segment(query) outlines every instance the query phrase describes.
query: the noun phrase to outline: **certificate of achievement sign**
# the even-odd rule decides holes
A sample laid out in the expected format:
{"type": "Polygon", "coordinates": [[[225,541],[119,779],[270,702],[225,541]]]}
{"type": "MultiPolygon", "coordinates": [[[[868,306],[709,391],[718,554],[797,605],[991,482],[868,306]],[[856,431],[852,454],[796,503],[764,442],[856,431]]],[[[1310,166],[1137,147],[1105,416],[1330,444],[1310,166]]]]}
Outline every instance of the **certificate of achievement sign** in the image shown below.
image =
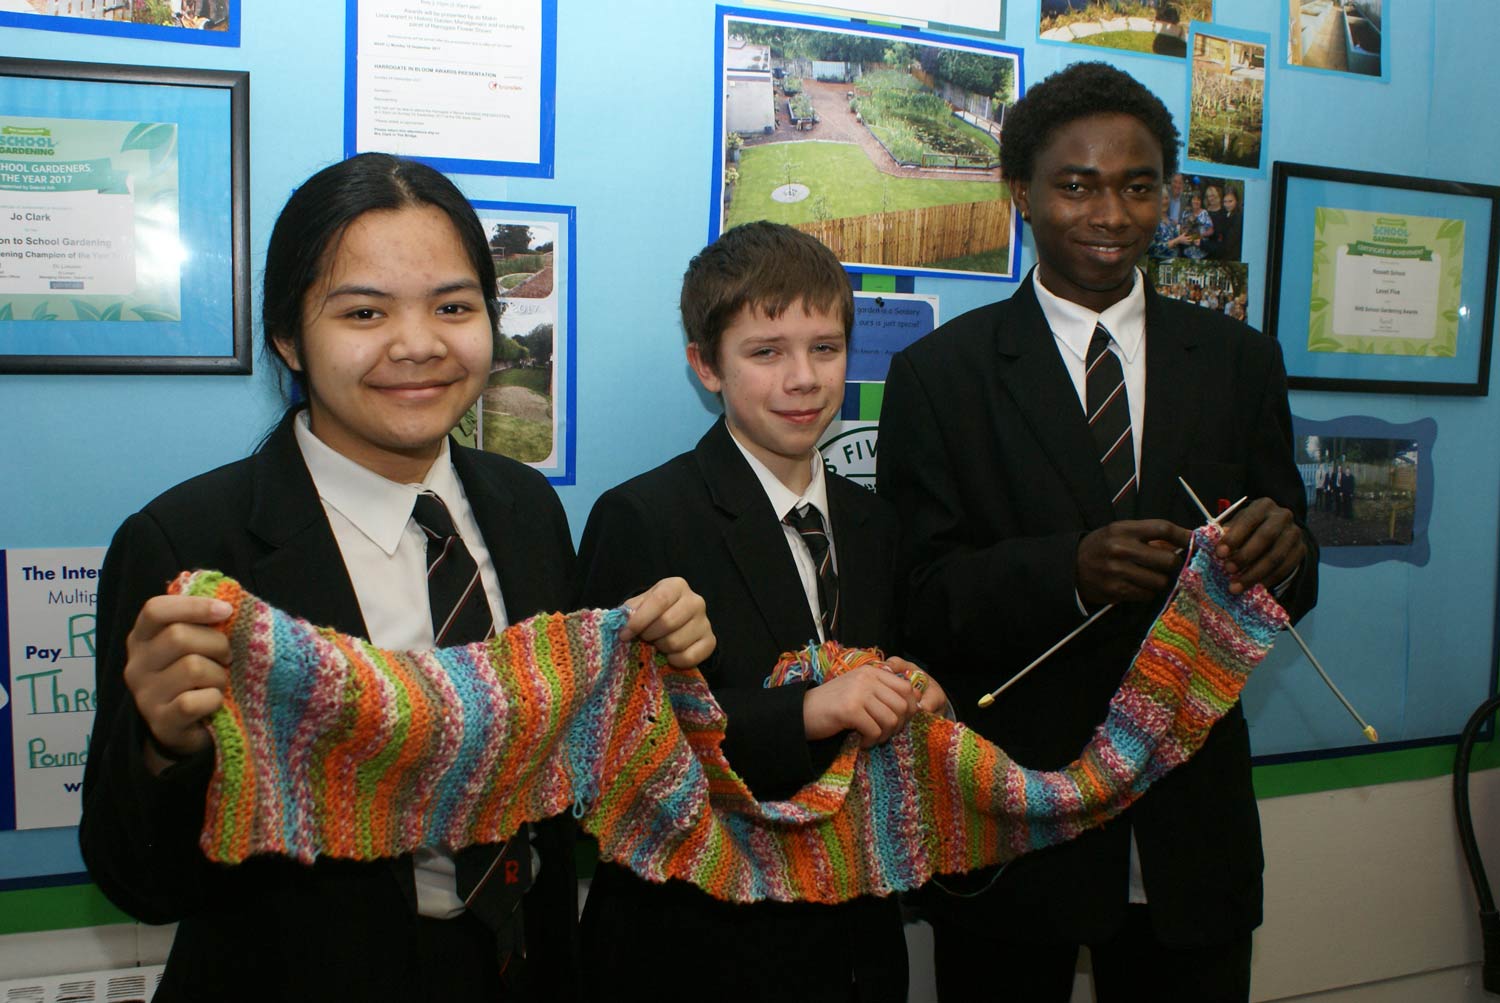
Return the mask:
{"type": "Polygon", "coordinates": [[[1447,357],[1455,355],[1458,336],[1465,224],[1462,220],[1319,207],[1314,214],[1313,282],[1308,341],[1308,351],[1447,357]]]}
{"type": "Polygon", "coordinates": [[[98,573],[105,552],[102,547],[13,550],[4,551],[5,583],[9,638],[9,672],[0,691],[0,719],[8,715],[13,759],[14,828],[27,829],[77,825],[81,810],[80,791],[89,738],[94,722],[94,650],[98,573]]]}
{"type": "Polygon", "coordinates": [[[355,92],[357,96],[355,147],[435,160],[463,160],[536,164],[542,160],[543,70],[543,0],[524,0],[500,5],[472,0],[435,4],[421,0],[358,0],[355,92]]]}
{"type": "Polygon", "coordinates": [[[178,231],[177,127],[173,123],[0,116],[0,320],[162,321],[179,319],[182,248],[178,231]]]}

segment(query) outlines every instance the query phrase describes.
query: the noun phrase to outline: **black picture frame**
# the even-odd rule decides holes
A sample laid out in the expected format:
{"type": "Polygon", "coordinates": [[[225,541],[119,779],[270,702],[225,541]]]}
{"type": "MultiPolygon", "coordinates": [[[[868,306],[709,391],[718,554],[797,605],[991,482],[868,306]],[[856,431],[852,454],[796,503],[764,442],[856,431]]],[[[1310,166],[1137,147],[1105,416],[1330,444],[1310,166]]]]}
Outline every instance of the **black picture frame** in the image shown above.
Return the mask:
{"type": "MultiPolygon", "coordinates": [[[[120,178],[134,201],[148,172],[158,205],[170,203],[172,225],[166,239],[176,254],[176,272],[163,271],[176,286],[176,311],[121,301],[102,310],[59,292],[55,299],[72,304],[72,318],[54,314],[45,302],[23,319],[12,315],[11,302],[0,292],[0,374],[247,374],[252,371],[249,242],[249,72],[0,58],[0,200],[26,188],[5,187],[5,166],[30,165],[38,172],[71,163],[103,164],[104,175],[120,178]],[[73,120],[90,136],[136,121],[113,157],[147,149],[149,134],[170,123],[149,150],[150,170],[123,171],[102,146],[85,161],[27,159],[4,141],[16,132],[45,133],[45,127],[4,132],[6,119],[73,120]],[[159,165],[170,158],[176,186],[166,197],[159,165]]],[[[132,255],[141,248],[139,220],[131,231],[132,255]]],[[[172,263],[173,254],[154,257],[172,263]]]]}
{"type": "Polygon", "coordinates": [[[1487,396],[1496,307],[1496,263],[1500,253],[1500,186],[1397,175],[1278,161],[1273,164],[1264,330],[1281,342],[1291,389],[1467,396],[1487,396]],[[1332,295],[1343,261],[1364,254],[1394,264],[1387,271],[1400,276],[1436,259],[1436,272],[1418,279],[1378,280],[1394,288],[1373,290],[1374,296],[1332,295]],[[1381,315],[1424,314],[1430,308],[1436,333],[1424,348],[1421,339],[1340,331],[1332,326],[1357,311],[1366,314],[1359,322],[1401,329],[1400,322],[1381,315]],[[1378,241],[1347,241],[1347,235],[1374,219],[1378,241]],[[1419,294],[1403,304],[1399,298],[1431,279],[1432,303],[1419,294]],[[1434,231],[1431,238],[1408,233],[1408,226],[1434,231]],[[1452,326],[1450,346],[1442,325],[1452,326]]]}

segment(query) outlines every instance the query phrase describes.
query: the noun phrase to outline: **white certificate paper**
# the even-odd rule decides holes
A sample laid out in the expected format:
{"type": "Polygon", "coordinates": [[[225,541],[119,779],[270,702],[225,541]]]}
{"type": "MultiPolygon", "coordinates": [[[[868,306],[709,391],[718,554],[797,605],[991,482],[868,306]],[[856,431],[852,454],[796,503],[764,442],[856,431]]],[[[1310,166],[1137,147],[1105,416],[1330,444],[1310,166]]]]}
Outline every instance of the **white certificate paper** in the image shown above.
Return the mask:
{"type": "Polygon", "coordinates": [[[453,159],[535,164],[541,159],[542,87],[542,0],[371,0],[358,0],[355,149],[362,151],[382,151],[428,159],[453,159]]]}
{"type": "Polygon", "coordinates": [[[0,294],[107,294],[126,296],[136,293],[135,242],[136,209],[130,192],[107,194],[90,191],[26,191],[0,190],[0,294]]]}
{"type": "Polygon", "coordinates": [[[1439,288],[1443,265],[1442,255],[1433,251],[1430,260],[1384,257],[1372,254],[1351,255],[1347,246],[1340,246],[1336,256],[1333,331],[1338,337],[1392,338],[1432,340],[1437,333],[1439,288]]]}

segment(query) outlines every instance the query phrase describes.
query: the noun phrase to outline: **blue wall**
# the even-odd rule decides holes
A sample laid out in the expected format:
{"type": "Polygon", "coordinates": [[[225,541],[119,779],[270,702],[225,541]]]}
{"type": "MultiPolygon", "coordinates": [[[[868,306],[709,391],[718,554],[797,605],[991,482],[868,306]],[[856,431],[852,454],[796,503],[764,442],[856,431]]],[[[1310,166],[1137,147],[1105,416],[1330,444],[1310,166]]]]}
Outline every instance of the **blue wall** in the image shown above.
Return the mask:
{"type": "MultiPolygon", "coordinates": [[[[714,7],[705,0],[657,0],[634,18],[596,0],[559,0],[556,178],[549,181],[466,176],[456,179],[473,198],[571,204],[578,206],[577,482],[559,491],[577,533],[598,493],[691,445],[711,420],[714,404],[691,384],[674,307],[681,270],[707,237],[713,112],[714,7]]],[[[1367,569],[1324,569],[1322,600],[1304,632],[1355,701],[1402,718],[1376,721],[1383,733],[1402,736],[1408,713],[1450,735],[1488,689],[1495,603],[1500,397],[1475,399],[1296,393],[1293,410],[1311,420],[1365,413],[1398,423],[1430,416],[1438,421],[1431,565],[1420,569],[1388,563],[1367,569]]],[[[274,379],[257,348],[257,371],[250,377],[0,376],[6,431],[0,439],[0,548],[103,545],[121,519],[165,488],[197,472],[246,454],[281,408],[274,379]]],[[[1491,105],[1500,87],[1490,0],[1385,0],[1391,82],[1284,70],[1271,60],[1269,159],[1441,178],[1496,182],[1500,141],[1491,105]]],[[[341,155],[344,11],[337,1],[244,0],[241,48],[232,49],[0,28],[0,51],[9,56],[250,70],[251,74],[251,248],[256,281],[274,217],[294,183],[341,155]]],[[[1278,650],[1246,699],[1257,721],[1257,750],[1345,746],[1357,739],[1330,697],[1288,651],[1278,650]]],[[[1036,41],[1037,0],[1006,0],[1006,40],[1024,48],[1028,83],[1078,58],[1107,58],[1152,86],[1181,120],[1187,107],[1184,63],[1036,41]]],[[[0,877],[81,869],[70,830],[0,834],[0,877]]],[[[1251,319],[1258,321],[1263,300],[1269,181],[1248,182],[1244,258],[1251,263],[1251,319]]],[[[943,318],[1012,292],[1011,284],[920,278],[915,291],[939,295],[943,318]]],[[[1218,0],[1219,21],[1281,37],[1281,0],[1218,0]]],[[[1035,261],[1028,239],[1021,266],[1035,261]]]]}

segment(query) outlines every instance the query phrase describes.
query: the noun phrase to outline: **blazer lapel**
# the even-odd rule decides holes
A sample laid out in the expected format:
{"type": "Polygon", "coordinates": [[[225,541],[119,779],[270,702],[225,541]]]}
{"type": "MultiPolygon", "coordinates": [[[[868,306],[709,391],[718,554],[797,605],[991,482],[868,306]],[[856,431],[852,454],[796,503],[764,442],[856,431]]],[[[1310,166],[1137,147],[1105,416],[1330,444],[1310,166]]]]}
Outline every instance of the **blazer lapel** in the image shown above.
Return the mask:
{"type": "Polygon", "coordinates": [[[873,551],[862,545],[866,538],[865,525],[868,520],[868,492],[865,488],[851,485],[852,491],[840,491],[830,476],[828,495],[838,574],[841,625],[838,638],[876,638],[881,636],[879,618],[885,613],[886,597],[871,594],[871,585],[889,580],[890,570],[875,567],[873,551]]]}
{"type": "Polygon", "coordinates": [[[359,636],[369,636],[349,576],[316,489],[295,440],[292,424],[294,416],[286,417],[255,456],[254,491],[248,529],[265,543],[268,551],[254,565],[255,592],[269,601],[296,610],[306,620],[359,636]]]}
{"type": "Polygon", "coordinates": [[[730,436],[722,417],[697,445],[694,454],[715,506],[724,517],[722,534],[750,596],[777,645],[786,648],[795,647],[818,635],[784,534],[761,485],[730,436]]]}
{"type": "Polygon", "coordinates": [[[471,461],[470,454],[450,441],[449,447],[455,469],[470,500],[471,510],[479,526],[498,578],[508,620],[515,622],[541,610],[543,604],[533,592],[534,577],[526,570],[538,566],[532,543],[536,538],[524,531],[524,523],[515,518],[515,495],[494,469],[471,461]]]}
{"type": "Polygon", "coordinates": [[[1195,330],[1171,323],[1166,317],[1162,298],[1148,284],[1147,291],[1146,354],[1146,406],[1140,477],[1139,512],[1144,516],[1162,515],[1171,510],[1174,497],[1183,490],[1176,480],[1177,471],[1182,469],[1189,436],[1198,419],[1202,395],[1194,390],[1196,379],[1193,351],[1200,336],[1195,330]]]}
{"type": "MultiPolygon", "coordinates": [[[[1009,302],[1011,308],[996,333],[1000,378],[1049,461],[1060,476],[1088,526],[1103,526],[1114,519],[1109,493],[1096,454],[1096,449],[1071,379],[1057,351],[1055,339],[1036,298],[1034,269],[1009,302]]],[[[1014,433],[1002,428],[997,431],[1002,441],[1014,433]]]]}

